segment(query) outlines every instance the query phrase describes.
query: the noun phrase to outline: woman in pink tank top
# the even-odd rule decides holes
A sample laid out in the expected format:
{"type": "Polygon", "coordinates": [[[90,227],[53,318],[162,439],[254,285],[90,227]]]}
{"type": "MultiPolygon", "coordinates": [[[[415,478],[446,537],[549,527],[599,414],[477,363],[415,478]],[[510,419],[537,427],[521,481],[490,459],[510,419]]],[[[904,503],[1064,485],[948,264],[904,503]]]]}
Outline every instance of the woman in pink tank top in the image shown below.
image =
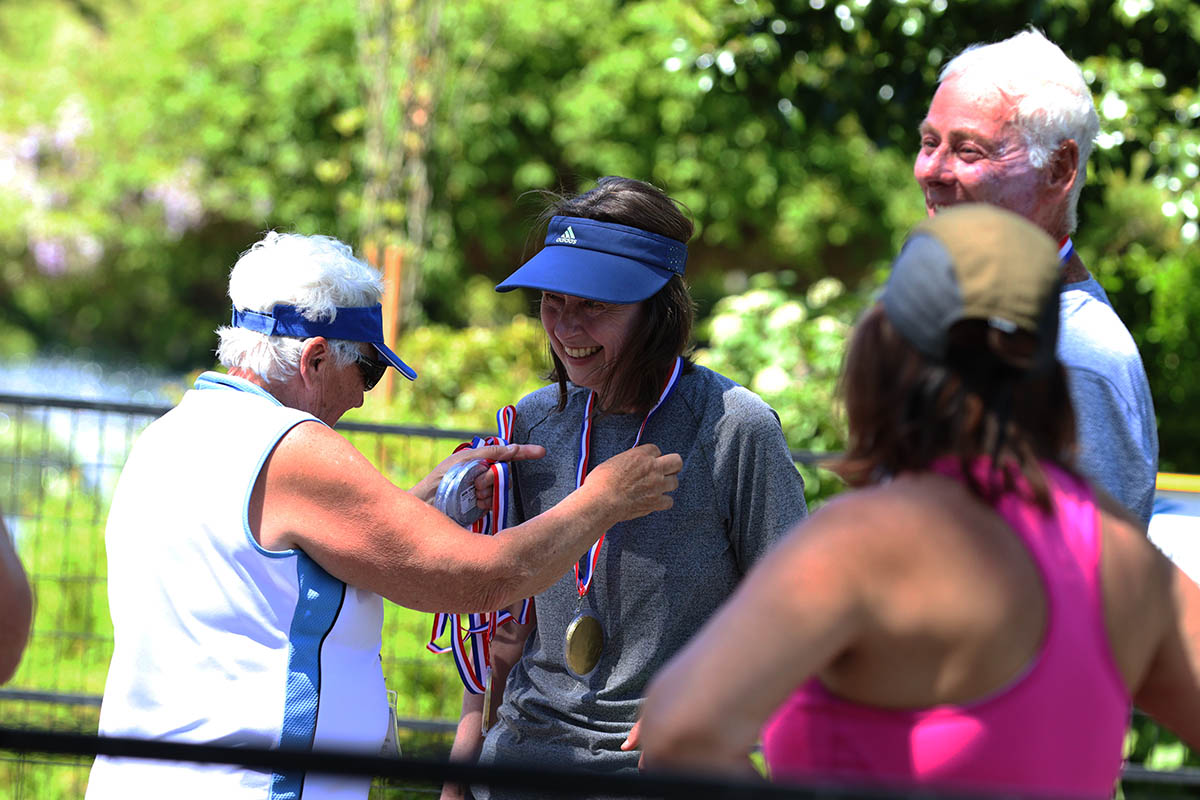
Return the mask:
{"type": "Polygon", "coordinates": [[[798,527],[748,576],[733,598],[651,682],[638,735],[646,765],[748,771],[748,752],[759,738],[774,780],[1061,797],[1109,797],[1119,776],[1131,702],[1152,715],[1194,747],[1200,747],[1200,590],[1153,548],[1133,517],[1073,471],[1074,423],[1064,371],[1056,359],[1058,260],[1056,244],[1031,222],[995,207],[967,205],[945,211],[917,226],[897,258],[879,303],[860,320],[850,344],[842,381],[849,431],[847,451],[837,468],[854,490],[832,501],[798,527]]]}

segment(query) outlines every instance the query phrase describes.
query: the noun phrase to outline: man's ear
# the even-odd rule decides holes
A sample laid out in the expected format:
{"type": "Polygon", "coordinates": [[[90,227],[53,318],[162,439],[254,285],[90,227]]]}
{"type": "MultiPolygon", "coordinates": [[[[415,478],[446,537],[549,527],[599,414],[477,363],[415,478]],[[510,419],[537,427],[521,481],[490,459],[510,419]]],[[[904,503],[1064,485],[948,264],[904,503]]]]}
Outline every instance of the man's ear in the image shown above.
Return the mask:
{"type": "Polygon", "coordinates": [[[1079,159],[1079,149],[1077,144],[1074,140],[1068,139],[1060,143],[1051,154],[1049,161],[1044,170],[1047,186],[1064,197],[1068,196],[1080,168],[1079,159]]]}
{"type": "Polygon", "coordinates": [[[317,336],[305,341],[302,349],[299,367],[299,373],[303,382],[308,385],[315,381],[319,370],[323,367],[327,368],[330,363],[330,347],[325,337],[317,336]]]}

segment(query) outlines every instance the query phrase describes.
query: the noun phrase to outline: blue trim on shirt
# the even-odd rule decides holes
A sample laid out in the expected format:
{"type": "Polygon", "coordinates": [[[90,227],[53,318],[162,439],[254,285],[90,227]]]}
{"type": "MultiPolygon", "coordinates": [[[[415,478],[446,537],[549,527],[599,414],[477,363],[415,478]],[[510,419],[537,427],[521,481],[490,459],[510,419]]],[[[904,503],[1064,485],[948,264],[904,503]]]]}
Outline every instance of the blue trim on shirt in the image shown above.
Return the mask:
{"type": "Polygon", "coordinates": [[[283,406],[281,402],[263,388],[247,380],[231,375],[209,371],[205,371],[195,381],[194,388],[198,390],[231,389],[257,395],[267,399],[277,406],[283,406]]]}
{"type": "MultiPolygon", "coordinates": [[[[270,442],[270,446],[264,450],[253,473],[257,478],[248,485],[244,499],[242,515],[244,534],[248,542],[262,555],[272,558],[289,558],[299,552],[295,547],[284,550],[270,550],[265,548],[256,540],[250,527],[248,515],[250,499],[259,475],[265,462],[283,436],[298,424],[308,421],[323,422],[311,414],[308,419],[290,421],[280,428],[270,442]]],[[[210,371],[206,371],[197,378],[194,385],[195,390],[235,390],[267,399],[276,406],[284,406],[281,402],[263,388],[247,380],[231,375],[210,371]]]]}
{"type": "Polygon", "coordinates": [[[263,547],[256,539],[251,528],[249,520],[249,504],[259,476],[267,459],[273,452],[278,443],[291,429],[304,422],[311,421],[321,422],[314,417],[309,420],[302,420],[290,421],[279,429],[276,434],[270,441],[269,447],[265,448],[260,457],[254,471],[255,480],[250,482],[247,487],[242,506],[242,517],[244,534],[250,544],[261,554],[267,557],[276,558],[290,557],[300,552],[297,548],[291,548],[284,550],[270,550],[263,547]]]}
{"type": "MultiPolygon", "coordinates": [[[[338,618],[345,599],[346,584],[330,575],[303,552],[297,551],[298,599],[289,634],[288,674],[279,748],[290,750],[312,750],[319,712],[321,680],[321,649],[338,618]]],[[[306,772],[298,771],[272,774],[270,800],[300,800],[306,772]]]]}

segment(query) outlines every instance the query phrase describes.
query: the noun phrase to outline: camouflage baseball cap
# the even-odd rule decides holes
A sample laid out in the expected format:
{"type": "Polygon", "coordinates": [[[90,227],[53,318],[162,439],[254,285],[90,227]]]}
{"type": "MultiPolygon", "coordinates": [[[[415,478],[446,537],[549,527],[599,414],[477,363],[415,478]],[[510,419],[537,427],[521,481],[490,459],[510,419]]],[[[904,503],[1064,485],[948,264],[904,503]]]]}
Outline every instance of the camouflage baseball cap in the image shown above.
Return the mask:
{"type": "Polygon", "coordinates": [[[959,320],[980,319],[1003,332],[1026,331],[1038,339],[1038,354],[1034,362],[1042,364],[1053,358],[1057,337],[1060,266],[1057,246],[1048,234],[1024,218],[992,205],[970,204],[952,207],[915,226],[895,260],[881,298],[886,314],[896,329],[924,355],[938,361],[945,359],[949,331],[959,320]]]}

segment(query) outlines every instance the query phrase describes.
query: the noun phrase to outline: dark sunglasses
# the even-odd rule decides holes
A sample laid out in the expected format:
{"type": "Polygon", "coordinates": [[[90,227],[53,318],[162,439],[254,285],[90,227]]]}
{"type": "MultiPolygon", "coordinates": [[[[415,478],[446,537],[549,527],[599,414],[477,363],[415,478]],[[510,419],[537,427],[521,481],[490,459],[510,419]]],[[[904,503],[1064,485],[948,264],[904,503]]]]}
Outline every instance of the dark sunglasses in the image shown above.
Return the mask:
{"type": "Polygon", "coordinates": [[[359,370],[362,378],[364,392],[372,390],[380,381],[388,368],[389,364],[360,354],[357,358],[355,363],[359,370]]]}

